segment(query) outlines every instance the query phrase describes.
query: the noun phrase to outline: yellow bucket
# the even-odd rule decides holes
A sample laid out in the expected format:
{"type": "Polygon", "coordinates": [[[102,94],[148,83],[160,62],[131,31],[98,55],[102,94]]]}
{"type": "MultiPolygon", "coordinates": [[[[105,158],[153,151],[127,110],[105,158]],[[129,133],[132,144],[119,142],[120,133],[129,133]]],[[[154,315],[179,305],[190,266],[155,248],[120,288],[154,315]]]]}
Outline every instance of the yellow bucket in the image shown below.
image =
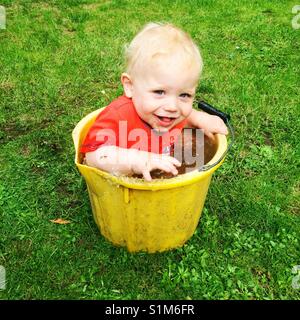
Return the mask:
{"type": "MultiPolygon", "coordinates": [[[[193,234],[199,221],[213,172],[221,165],[224,159],[208,170],[203,172],[194,171],[168,179],[155,179],[150,182],[146,182],[142,179],[127,177],[117,177],[98,169],[81,164],[79,149],[89,129],[103,108],[86,115],[74,128],[72,135],[76,150],[75,163],[86,182],[92,208],[94,219],[104,237],[116,245],[127,247],[129,252],[145,251],[150,253],[163,251],[182,246],[193,234]]],[[[218,161],[227,149],[227,140],[225,136],[217,134],[216,138],[217,142],[217,150],[214,156],[208,164],[212,164],[218,161]]]]}

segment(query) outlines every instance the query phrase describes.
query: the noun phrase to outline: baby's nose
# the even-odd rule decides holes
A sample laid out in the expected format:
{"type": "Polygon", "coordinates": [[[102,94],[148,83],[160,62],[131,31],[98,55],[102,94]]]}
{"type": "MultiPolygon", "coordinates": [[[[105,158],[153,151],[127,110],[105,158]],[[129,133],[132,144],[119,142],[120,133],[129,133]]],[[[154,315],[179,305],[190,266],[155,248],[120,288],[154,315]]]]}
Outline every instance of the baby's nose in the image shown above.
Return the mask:
{"type": "Polygon", "coordinates": [[[175,99],[170,99],[166,102],[165,109],[167,111],[171,111],[169,112],[176,111],[177,111],[178,107],[177,104],[177,100],[175,99]]]}

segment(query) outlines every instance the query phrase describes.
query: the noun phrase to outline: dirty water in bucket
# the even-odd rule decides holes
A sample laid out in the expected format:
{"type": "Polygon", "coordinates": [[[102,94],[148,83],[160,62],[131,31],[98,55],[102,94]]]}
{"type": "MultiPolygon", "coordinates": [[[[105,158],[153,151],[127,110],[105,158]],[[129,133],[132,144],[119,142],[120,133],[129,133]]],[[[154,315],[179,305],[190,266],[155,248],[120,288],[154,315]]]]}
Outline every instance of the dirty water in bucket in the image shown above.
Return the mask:
{"type": "MultiPolygon", "coordinates": [[[[192,154],[195,160],[192,164],[187,163],[182,155],[182,159],[177,159],[182,163],[180,167],[177,167],[178,175],[181,175],[198,169],[197,163],[198,165],[200,159],[201,164],[206,164],[212,159],[216,152],[218,147],[217,143],[213,140],[204,135],[201,147],[197,150],[196,145],[196,129],[188,128],[189,134],[185,134],[185,129],[183,129],[183,133],[177,140],[182,142],[178,145],[182,152],[181,155],[185,154],[184,153],[184,147],[186,152],[192,154]],[[196,150],[198,152],[196,155],[196,150]]],[[[152,179],[169,179],[174,177],[173,173],[168,173],[158,169],[151,171],[151,175],[152,179]]],[[[134,178],[143,179],[143,175],[139,174],[135,174],[130,177],[134,178]]],[[[86,164],[85,159],[81,158],[79,163],[86,164]]],[[[174,148],[170,152],[170,156],[174,156],[174,148]]]]}
{"type": "MultiPolygon", "coordinates": [[[[193,155],[195,161],[191,164],[185,161],[184,156],[180,159],[182,164],[180,167],[177,167],[178,175],[184,174],[198,169],[197,163],[199,165],[199,159],[202,164],[206,164],[212,159],[216,152],[218,146],[216,142],[204,135],[203,143],[197,151],[196,144],[196,129],[189,129],[189,133],[193,134],[185,134],[183,131],[183,134],[178,141],[182,141],[179,146],[181,149],[183,156],[184,151],[193,155]],[[195,152],[198,151],[198,153],[195,152]]],[[[154,179],[167,179],[175,177],[172,173],[168,173],[158,169],[151,171],[151,177],[154,179]]],[[[143,176],[135,174],[131,177],[138,178],[143,178],[143,176]]],[[[170,153],[171,156],[174,156],[174,148],[170,153]]]]}

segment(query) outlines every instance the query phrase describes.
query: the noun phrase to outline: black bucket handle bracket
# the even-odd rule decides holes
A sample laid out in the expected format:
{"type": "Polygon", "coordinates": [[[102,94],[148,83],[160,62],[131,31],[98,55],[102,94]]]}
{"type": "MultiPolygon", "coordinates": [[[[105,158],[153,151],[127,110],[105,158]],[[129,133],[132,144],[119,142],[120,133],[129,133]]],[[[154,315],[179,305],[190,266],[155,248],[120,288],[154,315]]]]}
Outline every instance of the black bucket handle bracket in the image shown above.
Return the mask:
{"type": "Polygon", "coordinates": [[[198,108],[212,115],[215,115],[221,118],[224,122],[227,126],[227,124],[230,120],[230,115],[223,112],[217,109],[211,105],[204,101],[199,101],[198,104],[198,108]]]}
{"type": "Polygon", "coordinates": [[[231,125],[230,120],[230,115],[223,112],[214,107],[208,103],[204,101],[198,101],[198,108],[209,114],[214,115],[215,115],[221,118],[227,126],[229,130],[231,138],[230,144],[229,145],[221,157],[214,163],[210,165],[204,165],[197,170],[199,171],[206,171],[210,169],[222,161],[225,157],[231,148],[234,142],[235,138],[235,136],[233,128],[231,125]]]}

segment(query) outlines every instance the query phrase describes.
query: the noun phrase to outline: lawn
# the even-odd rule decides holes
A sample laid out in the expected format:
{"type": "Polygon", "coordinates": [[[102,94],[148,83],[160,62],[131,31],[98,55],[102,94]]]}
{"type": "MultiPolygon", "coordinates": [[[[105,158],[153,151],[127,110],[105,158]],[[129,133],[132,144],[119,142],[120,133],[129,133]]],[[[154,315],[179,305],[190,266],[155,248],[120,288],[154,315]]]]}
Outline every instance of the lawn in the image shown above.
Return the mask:
{"type": "Polygon", "coordinates": [[[232,1],[191,0],[187,1],[57,1],[14,1],[2,0],[0,4],[6,8],[6,29],[0,29],[0,206],[0,265],[6,269],[6,287],[0,291],[0,299],[300,299],[299,276],[291,270],[300,264],[299,161],[299,96],[300,30],[292,27],[294,1],[232,1]],[[85,183],[74,165],[74,150],[71,133],[77,122],[88,113],[105,105],[122,93],[120,74],[123,69],[123,47],[143,25],[150,21],[169,21],[189,32],[201,49],[205,66],[196,96],[231,114],[237,141],[221,168],[214,174],[200,222],[194,235],[183,247],[169,252],[152,254],[142,253],[130,254],[123,248],[114,247],[101,236],[93,220],[85,183]],[[56,224],[50,221],[58,218],[69,220],[69,224],[56,224]]]}

